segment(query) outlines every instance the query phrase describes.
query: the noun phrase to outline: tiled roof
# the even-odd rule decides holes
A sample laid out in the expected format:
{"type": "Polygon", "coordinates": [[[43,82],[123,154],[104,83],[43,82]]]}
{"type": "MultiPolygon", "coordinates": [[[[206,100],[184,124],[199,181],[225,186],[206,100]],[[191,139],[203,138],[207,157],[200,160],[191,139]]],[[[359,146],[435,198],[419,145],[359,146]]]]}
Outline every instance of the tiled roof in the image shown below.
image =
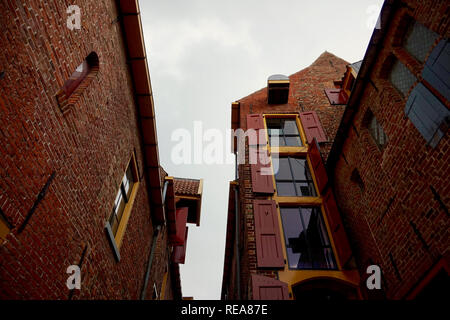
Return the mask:
{"type": "Polygon", "coordinates": [[[199,190],[200,180],[192,179],[178,178],[174,178],[174,188],[175,194],[184,195],[199,195],[199,190]]]}

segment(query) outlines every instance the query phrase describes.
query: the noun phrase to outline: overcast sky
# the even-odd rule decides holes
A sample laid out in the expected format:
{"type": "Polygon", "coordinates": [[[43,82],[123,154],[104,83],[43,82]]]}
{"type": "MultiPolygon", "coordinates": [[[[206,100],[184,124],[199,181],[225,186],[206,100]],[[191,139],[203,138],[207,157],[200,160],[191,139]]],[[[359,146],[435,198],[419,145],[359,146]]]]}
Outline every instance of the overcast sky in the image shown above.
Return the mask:
{"type": "Polygon", "coordinates": [[[328,51],[350,62],[362,60],[383,1],[379,0],[221,0],[140,0],[144,34],[155,103],[160,159],[161,164],[171,176],[198,178],[204,179],[201,227],[190,226],[187,247],[186,265],[180,265],[183,296],[192,296],[196,299],[220,299],[224,253],[229,181],[234,179],[234,165],[206,165],[192,164],[178,165],[171,160],[172,148],[179,142],[170,140],[173,130],[184,128],[192,132],[195,121],[202,121],[203,130],[215,128],[223,132],[230,127],[231,103],[265,86],[268,76],[278,73],[290,75],[308,66],[324,51],[328,51]]]}

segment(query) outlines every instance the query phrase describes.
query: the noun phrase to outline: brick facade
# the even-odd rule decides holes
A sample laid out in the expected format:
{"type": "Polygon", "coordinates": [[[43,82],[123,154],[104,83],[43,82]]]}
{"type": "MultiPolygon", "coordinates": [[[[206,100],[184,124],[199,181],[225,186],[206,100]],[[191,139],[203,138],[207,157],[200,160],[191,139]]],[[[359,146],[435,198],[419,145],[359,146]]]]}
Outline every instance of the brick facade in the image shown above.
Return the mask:
{"type": "MultiPolygon", "coordinates": [[[[394,1],[385,2],[381,18],[382,31],[375,31],[363,62],[358,65],[359,73],[347,106],[331,105],[323,90],[335,87],[344,74],[346,62],[328,53],[324,53],[308,68],[290,76],[289,102],[284,105],[267,105],[267,87],[238,101],[232,108],[232,127],[246,129],[246,114],[291,113],[313,110],[317,112],[329,141],[320,144],[323,161],[327,161],[329,178],[350,243],[353,257],[346,267],[359,272],[357,298],[370,299],[413,299],[435,276],[440,282],[440,289],[445,287],[444,281],[448,281],[450,256],[448,251],[450,222],[448,212],[450,202],[449,175],[449,138],[445,128],[443,137],[435,147],[429,146],[418,130],[404,112],[408,95],[404,96],[390,83],[389,74],[394,57],[403,63],[418,79],[408,94],[421,79],[424,65],[414,58],[401,46],[409,22],[416,20],[439,35],[433,46],[450,35],[448,2],[444,1],[394,1]],[[367,265],[380,265],[382,273],[382,290],[368,290],[366,286],[367,265]],[[370,133],[368,121],[370,113],[374,116],[385,132],[388,141],[385,148],[380,148],[370,133]],[[238,111],[239,121],[233,119],[238,111]]],[[[250,165],[239,165],[239,204],[241,235],[240,265],[241,299],[252,299],[250,274],[258,274],[278,279],[281,275],[280,271],[266,270],[257,267],[253,200],[271,198],[253,193],[250,165]]],[[[223,284],[222,297],[237,298],[236,281],[236,251],[225,259],[225,272],[223,284]]],[[[430,90],[449,109],[449,103],[436,88],[430,90]]],[[[438,295],[439,285],[435,280],[427,294],[438,295]]]]}
{"type": "MultiPolygon", "coordinates": [[[[329,151],[341,117],[345,107],[341,105],[331,105],[324,91],[327,88],[334,88],[333,81],[341,78],[346,70],[347,62],[325,51],[311,66],[294,74],[289,77],[290,83],[288,104],[277,105],[267,104],[267,87],[239,100],[240,112],[239,128],[247,130],[246,118],[247,114],[280,113],[296,113],[313,110],[317,112],[329,141],[321,143],[321,150],[325,158],[329,151]]],[[[246,146],[245,164],[239,166],[239,194],[240,230],[240,264],[241,298],[250,300],[252,296],[250,274],[259,274],[277,279],[278,274],[277,270],[266,270],[258,269],[257,264],[253,204],[253,199],[267,199],[267,196],[260,196],[252,192],[252,182],[249,161],[248,142],[246,146]]],[[[235,266],[231,265],[227,289],[229,299],[236,298],[236,270],[235,266]]],[[[231,263],[235,264],[235,251],[231,263]]]]}
{"type": "MultiPolygon", "coordinates": [[[[0,299],[139,299],[143,288],[156,224],[153,219],[153,192],[161,197],[164,177],[153,186],[149,186],[159,175],[146,179],[149,159],[157,158],[150,150],[157,150],[156,132],[144,132],[145,139],[155,139],[154,143],[144,151],[140,125],[143,112],[148,126],[151,111],[146,111],[147,105],[137,105],[135,93],[140,90],[150,89],[149,79],[137,79],[131,68],[126,54],[137,48],[127,48],[119,9],[114,1],[74,1],[81,9],[81,30],[71,30],[66,26],[67,6],[64,1],[35,1],[24,2],[4,1],[0,3],[0,22],[2,26],[0,60],[4,76],[0,81],[0,159],[0,222],[9,226],[9,232],[0,243],[0,299]],[[120,261],[117,261],[105,230],[105,223],[110,217],[118,190],[132,154],[135,154],[139,180],[139,185],[120,248],[120,261]],[[69,104],[60,93],[64,83],[91,52],[95,52],[100,64],[70,97],[69,104]],[[65,270],[71,265],[81,265],[81,290],[70,291],[65,284],[69,274],[65,270]]],[[[165,273],[169,273],[167,277],[164,299],[181,298],[179,274],[170,272],[172,247],[168,239],[168,230],[164,225],[158,236],[146,293],[146,299],[152,299],[154,283],[160,295],[165,273]]],[[[117,1],[127,10],[138,10],[134,1],[117,1]]],[[[137,26],[133,46],[142,41],[142,30],[137,26]]]]}
{"type": "Polygon", "coordinates": [[[384,274],[384,287],[387,298],[396,299],[403,298],[434,264],[448,252],[450,222],[448,217],[450,168],[448,164],[450,138],[446,134],[435,148],[430,147],[404,113],[406,99],[392,85],[386,76],[384,68],[392,54],[420,76],[423,66],[405,52],[399,45],[400,41],[399,36],[405,27],[403,23],[406,14],[444,37],[449,38],[448,2],[442,1],[402,1],[405,5],[396,12],[370,75],[372,83],[365,86],[364,91],[334,170],[336,196],[345,218],[349,234],[360,268],[361,274],[365,274],[365,266],[369,264],[379,264],[384,274]],[[369,109],[380,123],[388,138],[388,143],[382,151],[378,148],[364,122],[365,116],[369,109]],[[356,167],[365,185],[363,191],[349,178],[356,167]]]}

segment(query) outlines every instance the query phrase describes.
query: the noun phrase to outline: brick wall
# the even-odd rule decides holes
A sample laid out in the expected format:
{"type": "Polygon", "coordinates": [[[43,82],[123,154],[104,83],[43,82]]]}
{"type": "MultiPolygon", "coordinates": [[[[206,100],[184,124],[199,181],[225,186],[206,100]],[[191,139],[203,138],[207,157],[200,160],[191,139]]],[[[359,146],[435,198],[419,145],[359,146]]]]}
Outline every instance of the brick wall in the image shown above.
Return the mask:
{"type": "Polygon", "coordinates": [[[33,1],[21,3],[16,1],[1,1],[0,6],[1,42],[0,64],[6,76],[0,81],[1,108],[0,127],[0,208],[13,227],[5,242],[0,247],[0,298],[37,299],[66,299],[70,296],[66,284],[66,267],[79,263],[83,251],[87,248],[82,267],[82,289],[73,295],[72,299],[139,298],[152,237],[152,229],[146,183],[143,177],[143,159],[138,133],[136,113],[119,24],[114,21],[118,14],[113,1],[75,1],[70,4],[80,5],[82,29],[70,31],[66,26],[66,1],[33,1]],[[104,231],[104,225],[111,212],[115,196],[131,155],[135,150],[141,181],[120,252],[122,261],[116,262],[104,231]],[[65,81],[92,50],[98,54],[100,65],[98,74],[83,92],[70,112],[63,115],[58,106],[55,96],[65,81]],[[18,232],[51,174],[55,176],[22,232],[18,232]]]}
{"type": "Polygon", "coordinates": [[[381,266],[384,277],[383,287],[388,298],[401,299],[435,262],[448,251],[450,222],[448,217],[450,168],[448,164],[450,139],[447,134],[434,149],[428,146],[418,131],[404,113],[406,101],[383,75],[388,58],[394,51],[399,59],[420,75],[423,66],[416,62],[412,66],[410,59],[392,45],[400,42],[399,36],[405,14],[409,15],[434,31],[448,38],[449,34],[448,3],[444,1],[405,1],[406,5],[396,14],[370,77],[373,84],[366,87],[357,112],[335,169],[335,188],[337,199],[344,217],[356,258],[363,274],[367,264],[375,263],[381,266]],[[363,121],[369,107],[389,137],[385,150],[380,150],[376,145],[363,121]],[[359,172],[364,183],[364,191],[349,179],[355,167],[359,172]]]}
{"type": "MultiPolygon", "coordinates": [[[[321,144],[321,150],[326,158],[331,146],[332,140],[336,132],[345,106],[331,106],[323,89],[327,88],[334,88],[333,81],[341,79],[345,71],[345,66],[349,63],[326,51],[309,67],[290,76],[290,90],[288,103],[283,105],[268,105],[267,100],[267,88],[262,89],[240,100],[240,128],[246,129],[246,114],[281,113],[295,113],[313,110],[317,112],[329,141],[321,144]]],[[[250,277],[253,272],[275,278],[277,277],[277,271],[271,270],[261,270],[257,268],[255,235],[253,209],[253,199],[267,199],[267,197],[255,195],[252,191],[252,185],[250,165],[239,165],[239,177],[240,193],[239,197],[241,225],[241,243],[242,247],[241,254],[241,292],[243,300],[251,298],[251,282],[250,277]]],[[[248,143],[246,153],[246,163],[248,163],[248,143]]],[[[234,283],[234,273],[231,278],[234,283]]]]}

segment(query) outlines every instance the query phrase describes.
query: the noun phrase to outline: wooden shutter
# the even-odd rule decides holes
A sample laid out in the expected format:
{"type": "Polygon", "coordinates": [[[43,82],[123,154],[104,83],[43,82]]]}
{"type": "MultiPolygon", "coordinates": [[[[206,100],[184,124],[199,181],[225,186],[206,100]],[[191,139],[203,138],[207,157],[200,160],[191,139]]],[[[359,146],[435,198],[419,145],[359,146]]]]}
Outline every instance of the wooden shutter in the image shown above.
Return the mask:
{"type": "Polygon", "coordinates": [[[252,147],[249,151],[250,155],[249,160],[251,161],[254,157],[257,163],[251,164],[252,191],[256,193],[264,193],[271,194],[275,192],[273,181],[273,176],[269,157],[266,150],[258,150],[252,147]],[[263,161],[261,161],[261,157],[263,157],[263,161]]]}
{"type": "Polygon", "coordinates": [[[445,97],[450,102],[450,42],[446,39],[442,39],[439,43],[433,50],[426,62],[422,74],[423,79],[431,85],[445,97]]]}
{"type": "Polygon", "coordinates": [[[450,117],[450,112],[445,105],[442,104],[438,98],[432,93],[420,82],[412,91],[405,106],[405,113],[430,146],[435,147],[440,140],[444,135],[446,130],[445,128],[448,117],[450,117]]]}
{"type": "Polygon", "coordinates": [[[327,142],[326,136],[316,112],[314,111],[309,111],[307,112],[300,112],[300,119],[307,138],[308,143],[312,142],[315,137],[318,142],[327,142]]]}
{"type": "Polygon", "coordinates": [[[288,287],[287,283],[274,279],[269,277],[252,274],[251,278],[252,280],[252,284],[253,300],[289,300],[289,294],[288,287]]]}
{"type": "Polygon", "coordinates": [[[285,263],[282,250],[280,230],[279,227],[278,217],[275,200],[254,200],[253,202],[255,229],[255,235],[257,259],[257,263],[258,267],[277,268],[283,268],[285,263]]]}
{"type": "Polygon", "coordinates": [[[170,238],[170,243],[175,246],[179,245],[183,245],[185,240],[185,233],[188,214],[188,207],[180,207],[182,208],[177,208],[176,213],[176,223],[175,221],[176,230],[175,234],[171,235],[170,238]]]}
{"type": "Polygon", "coordinates": [[[333,88],[331,89],[325,89],[325,93],[331,105],[343,105],[347,104],[348,100],[348,97],[344,89],[333,88]]]}
{"type": "Polygon", "coordinates": [[[248,114],[247,117],[247,130],[251,129],[255,130],[256,136],[249,136],[249,146],[266,145],[267,143],[266,135],[263,116],[259,114],[248,114]]]}
{"type": "Polygon", "coordinates": [[[175,246],[173,247],[172,258],[172,262],[177,263],[183,264],[185,263],[186,249],[187,243],[188,227],[185,227],[185,236],[184,240],[183,245],[175,246]]]}
{"type": "Polygon", "coordinates": [[[322,159],[317,141],[313,140],[309,145],[308,150],[308,154],[310,161],[316,180],[319,191],[319,193],[322,193],[328,182],[327,173],[324,165],[322,159]]]}
{"type": "Polygon", "coordinates": [[[342,267],[348,262],[352,255],[351,249],[346,235],[338,209],[332,190],[329,188],[323,197],[323,203],[325,211],[331,232],[331,235],[334,241],[335,246],[337,255],[339,260],[342,267]]]}

